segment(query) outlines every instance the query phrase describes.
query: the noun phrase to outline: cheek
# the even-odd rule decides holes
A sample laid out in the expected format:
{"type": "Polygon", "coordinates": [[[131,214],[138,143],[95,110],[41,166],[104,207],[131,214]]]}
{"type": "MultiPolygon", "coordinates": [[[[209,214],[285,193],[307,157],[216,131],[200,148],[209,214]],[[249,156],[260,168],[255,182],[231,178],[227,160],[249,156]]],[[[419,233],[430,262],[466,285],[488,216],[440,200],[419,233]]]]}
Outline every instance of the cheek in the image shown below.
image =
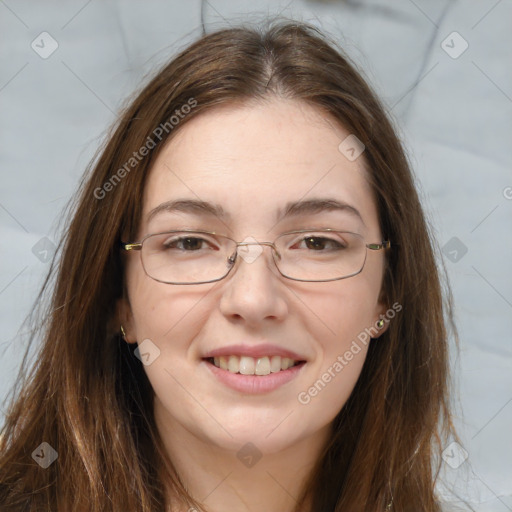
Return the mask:
{"type": "Polygon", "coordinates": [[[156,293],[149,291],[146,293],[142,293],[131,302],[137,340],[149,337],[162,342],[166,339],[172,338],[178,339],[177,333],[182,333],[186,325],[189,329],[198,323],[198,319],[193,312],[197,304],[197,300],[183,295],[176,297],[167,293],[156,293]],[[194,321],[191,322],[192,315],[194,315],[194,321]]]}
{"type": "Polygon", "coordinates": [[[175,286],[159,283],[147,277],[143,271],[138,269],[134,263],[127,276],[130,303],[133,320],[134,333],[138,341],[148,338],[154,341],[163,351],[170,348],[165,340],[173,339],[173,346],[180,346],[200,328],[202,320],[206,315],[201,303],[209,289],[199,287],[175,286]]]}
{"type": "Polygon", "coordinates": [[[373,325],[373,317],[378,294],[377,288],[364,278],[358,280],[356,275],[350,284],[348,280],[333,287],[331,292],[324,291],[316,297],[312,296],[306,305],[315,313],[307,316],[309,324],[308,330],[320,352],[311,378],[298,396],[298,402],[306,408],[305,413],[327,422],[332,420],[347,401],[359,377],[367,354],[370,337],[364,330],[373,325]]]}
{"type": "Polygon", "coordinates": [[[332,421],[347,402],[359,378],[367,354],[367,346],[361,343],[348,345],[346,350],[336,353],[324,360],[315,380],[299,393],[297,399],[302,409],[303,416],[310,418],[317,424],[326,425],[332,421]]]}
{"type": "Polygon", "coordinates": [[[303,295],[302,301],[309,312],[307,312],[308,331],[316,338],[316,342],[321,346],[325,354],[343,351],[349,346],[351,341],[367,328],[374,324],[375,313],[378,301],[379,289],[371,281],[360,275],[335,284],[328,289],[319,289],[317,294],[311,292],[303,295]]]}
{"type": "MultiPolygon", "coordinates": [[[[151,358],[148,365],[144,365],[144,369],[159,402],[164,404],[165,411],[173,411],[173,415],[177,414],[176,404],[180,404],[180,410],[190,411],[182,416],[183,422],[197,406],[184,389],[192,389],[196,387],[195,376],[197,354],[194,350],[194,341],[200,333],[209,316],[205,307],[204,292],[185,290],[170,287],[154,282],[145,287],[139,287],[137,297],[132,298],[132,310],[134,318],[134,325],[140,352],[144,352],[142,344],[148,339],[152,342],[146,346],[157,355],[151,358]]],[[[198,398],[202,395],[196,392],[198,398]]],[[[202,411],[196,411],[197,416],[202,411]]]]}

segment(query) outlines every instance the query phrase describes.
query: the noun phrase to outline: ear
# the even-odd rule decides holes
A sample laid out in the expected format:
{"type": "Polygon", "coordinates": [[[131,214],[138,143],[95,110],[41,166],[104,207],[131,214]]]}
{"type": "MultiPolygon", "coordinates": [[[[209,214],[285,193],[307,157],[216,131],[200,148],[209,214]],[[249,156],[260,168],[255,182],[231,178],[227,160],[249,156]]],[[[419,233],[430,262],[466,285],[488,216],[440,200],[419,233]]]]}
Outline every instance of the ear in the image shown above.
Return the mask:
{"type": "Polygon", "coordinates": [[[123,297],[117,300],[116,307],[116,315],[119,322],[119,331],[122,325],[125,333],[124,338],[126,342],[131,344],[136,343],[136,337],[134,333],[134,321],[133,316],[130,305],[128,299],[123,297]]]}
{"type": "Polygon", "coordinates": [[[387,302],[382,300],[379,301],[375,310],[374,319],[373,325],[378,332],[373,338],[378,338],[389,328],[390,319],[387,314],[387,312],[389,309],[387,302]]]}

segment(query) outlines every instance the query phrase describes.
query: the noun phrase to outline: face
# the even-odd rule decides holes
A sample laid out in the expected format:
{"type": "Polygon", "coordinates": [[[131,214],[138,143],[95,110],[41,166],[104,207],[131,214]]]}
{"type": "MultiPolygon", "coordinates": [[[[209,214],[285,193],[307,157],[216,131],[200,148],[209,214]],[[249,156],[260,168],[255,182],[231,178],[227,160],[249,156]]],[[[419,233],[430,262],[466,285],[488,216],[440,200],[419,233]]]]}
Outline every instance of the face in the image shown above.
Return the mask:
{"type": "MultiPolygon", "coordinates": [[[[155,393],[155,416],[160,432],[184,434],[222,449],[237,450],[250,441],[263,453],[274,453],[325,435],[332,421],[348,399],[361,371],[369,345],[357,340],[366,327],[374,326],[387,307],[379,301],[384,265],[384,251],[368,251],[363,271],[350,278],[327,282],[299,282],[282,277],[274,264],[271,247],[263,245],[254,259],[238,257],[234,267],[225,279],[208,284],[176,285],[160,283],[146,276],[139,251],[126,253],[128,300],[120,301],[120,316],[130,343],[148,341],[141,351],[149,354],[144,368],[155,393]],[[268,373],[266,357],[273,370],[267,375],[243,375],[237,372],[253,373],[252,364],[268,373]],[[217,368],[210,357],[224,355],[228,369],[217,368]],[[297,365],[281,371],[273,371],[288,364],[297,365]]],[[[138,241],[148,234],[182,229],[213,231],[239,241],[274,241],[279,234],[298,229],[328,228],[359,233],[367,244],[382,242],[375,203],[367,179],[362,156],[351,162],[337,148],[350,133],[311,106],[292,101],[274,100],[265,104],[222,107],[205,112],[182,127],[155,160],[146,185],[138,241]],[[150,215],[158,206],[178,200],[200,201],[222,207],[222,213],[183,203],[179,209],[160,207],[155,215],[150,215]],[[343,208],[310,207],[313,200],[330,200],[349,205],[343,208]],[[290,204],[303,203],[283,215],[290,204]]]]}

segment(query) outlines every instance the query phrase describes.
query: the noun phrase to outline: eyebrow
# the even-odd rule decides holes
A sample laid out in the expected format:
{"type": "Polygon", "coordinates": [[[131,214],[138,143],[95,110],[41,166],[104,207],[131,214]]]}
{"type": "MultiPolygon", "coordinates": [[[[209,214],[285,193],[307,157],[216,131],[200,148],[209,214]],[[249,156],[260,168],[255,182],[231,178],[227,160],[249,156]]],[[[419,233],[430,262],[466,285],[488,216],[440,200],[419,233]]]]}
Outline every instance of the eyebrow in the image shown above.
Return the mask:
{"type": "Polygon", "coordinates": [[[151,221],[154,217],[162,212],[179,212],[190,213],[199,215],[203,214],[204,215],[215,216],[224,219],[230,219],[230,215],[225,211],[221,205],[216,204],[200,200],[188,199],[179,199],[165,202],[159,205],[150,211],[147,218],[147,222],[151,221]]]}
{"type": "Polygon", "coordinates": [[[359,218],[364,226],[364,222],[360,213],[355,207],[345,202],[332,198],[320,198],[316,199],[302,200],[287,203],[283,211],[278,213],[277,218],[278,222],[288,217],[321,213],[327,211],[343,211],[359,218]]]}
{"type": "MultiPolygon", "coordinates": [[[[276,222],[279,222],[287,218],[296,216],[317,214],[327,211],[343,211],[359,218],[365,226],[364,222],[360,213],[354,206],[339,200],[332,198],[318,198],[288,202],[282,210],[279,210],[276,216],[276,222]]],[[[164,202],[150,211],[147,218],[147,222],[151,221],[155,216],[163,212],[181,212],[202,215],[214,216],[224,220],[230,220],[231,216],[221,205],[200,200],[190,199],[178,199],[164,202]]]]}

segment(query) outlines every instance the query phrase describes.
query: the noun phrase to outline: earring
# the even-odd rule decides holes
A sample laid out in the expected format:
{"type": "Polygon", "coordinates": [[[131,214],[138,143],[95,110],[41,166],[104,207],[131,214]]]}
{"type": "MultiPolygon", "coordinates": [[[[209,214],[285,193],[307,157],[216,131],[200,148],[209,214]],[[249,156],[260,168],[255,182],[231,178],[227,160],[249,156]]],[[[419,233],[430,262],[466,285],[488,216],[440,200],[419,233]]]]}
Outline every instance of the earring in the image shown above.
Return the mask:
{"type": "Polygon", "coordinates": [[[378,320],[377,325],[377,326],[379,329],[383,327],[384,325],[384,321],[382,318],[378,320]]]}
{"type": "Polygon", "coordinates": [[[123,339],[127,340],[126,339],[126,333],[122,325],[121,324],[120,328],[123,339]]]}

